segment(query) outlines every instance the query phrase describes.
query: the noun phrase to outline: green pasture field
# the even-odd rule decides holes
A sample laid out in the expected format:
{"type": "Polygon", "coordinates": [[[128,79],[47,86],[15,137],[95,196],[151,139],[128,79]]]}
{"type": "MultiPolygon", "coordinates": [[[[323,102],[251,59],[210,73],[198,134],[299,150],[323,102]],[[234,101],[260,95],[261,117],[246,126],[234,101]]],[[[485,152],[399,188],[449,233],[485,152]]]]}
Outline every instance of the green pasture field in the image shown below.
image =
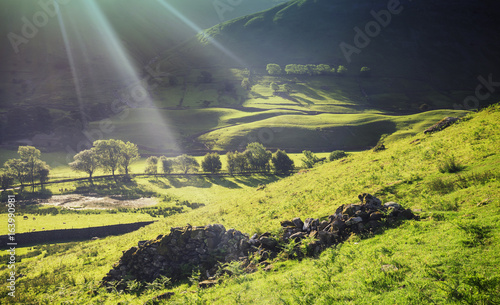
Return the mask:
{"type": "MultiPolygon", "coordinates": [[[[366,151],[354,154],[343,160],[326,163],[311,170],[282,179],[251,177],[252,181],[222,179],[198,181],[138,178],[137,184],[163,195],[173,192],[180,198],[189,198],[206,204],[188,212],[167,217],[154,224],[123,236],[112,236],[101,240],[61,244],[42,249],[20,250],[22,260],[17,265],[24,277],[19,279],[17,303],[43,299],[50,303],[71,302],[77,295],[80,304],[102,303],[114,305],[118,302],[143,303],[162,292],[171,291],[175,293],[170,302],[174,304],[226,304],[230,303],[251,304],[306,303],[314,304],[349,303],[364,304],[414,304],[449,303],[494,304],[500,295],[499,252],[500,232],[498,228],[500,204],[497,194],[500,187],[499,156],[496,144],[500,141],[499,124],[500,108],[496,105],[477,114],[471,114],[463,121],[443,131],[429,135],[421,134],[392,142],[381,152],[366,151]],[[369,192],[386,202],[396,201],[421,216],[421,221],[408,221],[377,236],[353,236],[343,245],[325,251],[320,257],[301,261],[277,259],[271,262],[274,271],[249,274],[239,271],[236,263],[231,266],[235,272],[214,288],[202,289],[188,283],[181,283],[160,291],[147,290],[140,295],[108,292],[98,288],[98,282],[120,258],[122,251],[136,244],[138,240],[151,239],[168,232],[170,226],[217,224],[249,233],[279,230],[281,220],[294,218],[323,217],[334,212],[339,205],[357,202],[357,194],[369,192]],[[439,171],[453,157],[459,172],[439,171]],[[96,296],[85,292],[93,289],[99,290],[96,296]],[[261,183],[268,183],[265,188],[256,189],[261,183]],[[384,265],[392,265],[388,271],[383,269],[384,265]]],[[[0,271],[5,279],[7,270],[0,271]]],[[[3,296],[6,288],[1,286],[3,296]]]]}

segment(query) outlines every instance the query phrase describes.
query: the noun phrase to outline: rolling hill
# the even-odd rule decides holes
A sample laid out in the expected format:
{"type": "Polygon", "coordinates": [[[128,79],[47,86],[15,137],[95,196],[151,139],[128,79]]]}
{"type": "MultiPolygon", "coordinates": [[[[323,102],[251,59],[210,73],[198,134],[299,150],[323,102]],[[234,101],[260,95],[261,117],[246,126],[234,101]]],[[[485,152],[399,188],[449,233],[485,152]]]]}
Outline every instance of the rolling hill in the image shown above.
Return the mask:
{"type": "MultiPolygon", "coordinates": [[[[495,71],[499,65],[498,53],[500,45],[494,38],[498,28],[496,2],[403,2],[393,7],[387,1],[295,0],[283,3],[261,12],[226,21],[206,30],[183,42],[186,32],[195,33],[205,21],[198,15],[213,3],[195,9],[186,2],[169,2],[170,10],[156,4],[140,5],[133,1],[118,6],[115,1],[80,3],[62,7],[61,21],[51,20],[36,37],[23,47],[24,54],[13,56],[10,50],[2,49],[9,59],[2,77],[2,138],[13,146],[12,141],[31,138],[38,133],[54,133],[63,143],[58,147],[44,147],[49,150],[77,151],[95,139],[116,137],[139,142],[145,153],[200,153],[210,150],[238,149],[248,142],[257,140],[272,148],[327,150],[340,148],[351,150],[373,146],[385,134],[413,135],[443,116],[461,116],[461,111],[485,106],[498,100],[495,71]],[[328,64],[335,68],[343,65],[349,70],[344,77],[333,75],[309,76],[266,75],[265,67],[271,61],[283,67],[288,64],[328,64]],[[371,77],[360,77],[359,70],[363,65],[371,68],[371,77]],[[67,30],[70,53],[64,46],[61,24],[67,30]],[[341,43],[357,49],[346,58],[341,43]],[[252,87],[246,90],[240,85],[247,77],[252,87]],[[273,81],[280,86],[278,93],[269,88],[273,81]],[[111,122],[111,127],[104,133],[101,127],[111,122]],[[145,97],[145,103],[134,102],[137,97],[145,97]],[[440,109],[454,109],[448,112],[432,112],[440,109]],[[363,38],[367,29],[375,32],[363,38]],[[185,13],[183,20],[174,10],[185,13]],[[284,88],[286,84],[291,88],[285,95],[284,88]]],[[[38,9],[20,1],[5,4],[26,7],[5,20],[13,20],[11,30],[19,27],[20,12],[32,17],[38,9]]],[[[251,5],[245,2],[226,13],[241,14],[272,4],[261,1],[251,5]]]]}
{"type": "MultiPolygon", "coordinates": [[[[123,236],[112,236],[104,239],[15,249],[21,260],[16,265],[24,276],[19,278],[15,289],[22,292],[14,302],[27,303],[42,299],[52,303],[71,302],[77,296],[80,304],[116,304],[120,302],[142,304],[162,293],[170,293],[169,304],[275,304],[286,303],[333,304],[337,303],[376,304],[495,304],[500,296],[499,245],[500,232],[498,227],[500,202],[498,196],[500,174],[498,166],[500,158],[496,144],[500,141],[499,125],[500,107],[496,105],[470,115],[451,127],[433,134],[420,133],[413,137],[396,141],[380,152],[367,151],[355,154],[273,182],[259,177],[159,179],[137,178],[136,183],[146,190],[158,193],[159,197],[182,202],[205,203],[198,208],[164,218],[150,226],[123,236]],[[354,235],[342,245],[331,248],[318,257],[299,260],[287,258],[285,248],[283,255],[267,262],[273,266],[263,271],[263,265],[253,270],[243,269],[237,262],[224,267],[229,271],[214,288],[197,287],[197,274],[193,273],[191,282],[178,282],[164,287],[119,292],[102,288],[100,281],[127,250],[141,240],[155,239],[160,234],[166,234],[170,227],[184,226],[188,223],[197,226],[216,223],[248,233],[280,232],[280,221],[299,217],[303,219],[310,217],[324,219],[342,205],[357,202],[357,194],[368,192],[385,202],[394,201],[420,215],[420,221],[408,221],[383,230],[380,234],[354,235]],[[444,167],[452,161],[456,170],[444,167]]],[[[8,270],[4,267],[0,276],[6,279],[8,270]]],[[[50,216],[51,221],[69,218],[50,216]]],[[[11,302],[3,292],[1,301],[11,302]]],[[[7,292],[7,287],[3,284],[0,291],[7,292]]],[[[70,214],[74,217],[86,217],[80,214],[70,214]]]]}

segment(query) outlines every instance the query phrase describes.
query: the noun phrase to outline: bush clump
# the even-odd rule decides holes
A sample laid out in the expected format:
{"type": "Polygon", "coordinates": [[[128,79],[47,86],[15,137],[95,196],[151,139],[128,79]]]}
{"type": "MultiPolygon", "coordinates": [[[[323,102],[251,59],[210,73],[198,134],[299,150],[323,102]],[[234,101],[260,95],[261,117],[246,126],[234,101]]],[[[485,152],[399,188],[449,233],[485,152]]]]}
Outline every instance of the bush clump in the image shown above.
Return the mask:
{"type": "Polygon", "coordinates": [[[343,158],[347,157],[347,155],[344,151],[340,150],[336,150],[336,151],[331,152],[329,156],[329,161],[334,161],[343,158]]]}
{"type": "Polygon", "coordinates": [[[442,173],[456,173],[462,171],[465,167],[458,162],[454,157],[449,157],[448,159],[447,157],[441,165],[439,165],[439,171],[442,173]]]}

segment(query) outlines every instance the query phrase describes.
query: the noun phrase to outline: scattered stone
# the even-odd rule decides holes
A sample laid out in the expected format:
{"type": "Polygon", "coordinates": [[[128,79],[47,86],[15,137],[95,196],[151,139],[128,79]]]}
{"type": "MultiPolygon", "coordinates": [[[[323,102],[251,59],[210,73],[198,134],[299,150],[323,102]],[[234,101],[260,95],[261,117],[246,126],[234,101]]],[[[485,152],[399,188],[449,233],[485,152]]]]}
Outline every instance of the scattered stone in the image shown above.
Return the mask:
{"type": "Polygon", "coordinates": [[[207,288],[215,286],[218,282],[215,280],[204,280],[206,281],[199,282],[198,287],[201,288],[207,288]]]}
{"type": "Polygon", "coordinates": [[[345,224],[349,226],[360,223],[364,220],[360,217],[352,217],[346,221],[345,224]]]}
{"type": "Polygon", "coordinates": [[[483,200],[476,205],[479,207],[486,205],[490,203],[490,199],[487,199],[483,200]]]}
{"type": "Polygon", "coordinates": [[[386,273],[389,272],[393,271],[397,271],[399,270],[396,266],[389,264],[381,266],[381,270],[386,273]]]}
{"type": "Polygon", "coordinates": [[[440,131],[459,121],[459,119],[454,117],[446,117],[440,121],[424,131],[425,134],[440,131]]]}
{"type": "MultiPolygon", "coordinates": [[[[121,259],[113,267],[103,279],[103,286],[110,286],[110,282],[118,282],[117,289],[125,289],[127,280],[136,280],[144,282],[151,282],[161,276],[167,276],[174,281],[185,280],[196,268],[205,279],[199,284],[201,288],[211,287],[218,282],[209,274],[216,274],[220,267],[227,263],[239,260],[246,272],[254,272],[258,270],[257,266],[248,259],[249,255],[255,253],[260,263],[273,258],[282,250],[280,244],[286,243],[293,239],[296,243],[295,253],[299,256],[310,255],[317,255],[330,246],[346,241],[352,234],[374,233],[386,224],[393,224],[400,220],[407,219],[418,219],[410,209],[403,209],[399,203],[389,202],[383,205],[379,199],[365,193],[358,196],[360,203],[356,204],[343,205],[337,208],[335,214],[328,216],[328,220],[320,221],[313,218],[307,218],[304,223],[299,217],[281,222],[283,233],[279,236],[273,236],[269,231],[260,235],[255,234],[250,238],[246,235],[234,229],[227,230],[220,224],[201,226],[172,227],[168,235],[159,235],[156,239],[148,241],[140,241],[137,246],[123,252],[121,259]],[[307,247],[307,251],[303,251],[303,246],[307,247]],[[300,244],[307,240],[307,245],[300,244]]],[[[383,265],[383,270],[394,271],[395,266],[383,265]]],[[[264,271],[272,270],[272,265],[266,265],[264,271]]]]}
{"type": "Polygon", "coordinates": [[[294,218],[292,221],[292,222],[297,228],[302,229],[304,225],[304,224],[301,219],[297,217],[298,218],[294,218]]]}
{"type": "Polygon", "coordinates": [[[398,203],[392,202],[388,202],[384,204],[385,207],[397,209],[397,210],[401,209],[401,207],[398,203]]]}
{"type": "Polygon", "coordinates": [[[262,237],[259,239],[263,247],[264,247],[267,249],[274,249],[278,244],[278,243],[275,239],[268,237],[262,237]]]}

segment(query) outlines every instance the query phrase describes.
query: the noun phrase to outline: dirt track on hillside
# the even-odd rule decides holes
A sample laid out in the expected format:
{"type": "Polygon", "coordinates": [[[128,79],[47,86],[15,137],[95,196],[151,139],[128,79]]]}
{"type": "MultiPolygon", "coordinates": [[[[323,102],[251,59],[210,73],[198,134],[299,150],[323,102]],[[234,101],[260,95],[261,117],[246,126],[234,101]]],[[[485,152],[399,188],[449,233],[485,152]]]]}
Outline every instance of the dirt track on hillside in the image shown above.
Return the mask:
{"type": "Polygon", "coordinates": [[[63,208],[78,210],[89,209],[105,209],[128,208],[138,208],[152,206],[157,204],[157,201],[153,198],[142,198],[134,200],[120,200],[108,197],[100,197],[86,196],[75,194],[71,194],[69,195],[54,195],[50,199],[42,201],[41,204],[55,206],[63,208]]]}

